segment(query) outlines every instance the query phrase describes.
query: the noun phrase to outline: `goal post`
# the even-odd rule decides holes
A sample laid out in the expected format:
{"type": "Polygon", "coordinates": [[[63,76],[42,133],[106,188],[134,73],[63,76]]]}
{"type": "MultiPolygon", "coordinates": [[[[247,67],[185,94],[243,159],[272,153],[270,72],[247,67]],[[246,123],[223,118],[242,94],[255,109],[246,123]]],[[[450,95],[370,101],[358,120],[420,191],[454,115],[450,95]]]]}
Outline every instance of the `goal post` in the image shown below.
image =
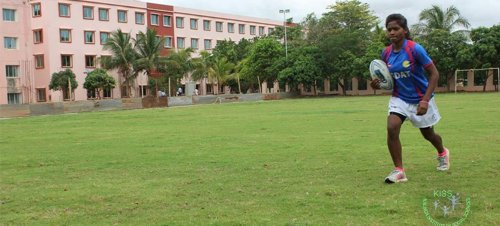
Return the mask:
{"type": "MultiPolygon", "coordinates": [[[[457,76],[458,72],[465,71],[467,72],[472,71],[477,71],[492,70],[496,70],[497,72],[497,76],[496,74],[497,80],[497,84],[495,84],[494,79],[493,77],[493,84],[496,88],[497,90],[495,91],[500,92],[500,87],[499,89],[500,83],[500,68],[481,68],[479,69],[459,69],[455,70],[454,79],[454,91],[456,94],[458,85],[457,80],[457,76]]],[[[494,74],[493,76],[495,76],[494,74]]]]}

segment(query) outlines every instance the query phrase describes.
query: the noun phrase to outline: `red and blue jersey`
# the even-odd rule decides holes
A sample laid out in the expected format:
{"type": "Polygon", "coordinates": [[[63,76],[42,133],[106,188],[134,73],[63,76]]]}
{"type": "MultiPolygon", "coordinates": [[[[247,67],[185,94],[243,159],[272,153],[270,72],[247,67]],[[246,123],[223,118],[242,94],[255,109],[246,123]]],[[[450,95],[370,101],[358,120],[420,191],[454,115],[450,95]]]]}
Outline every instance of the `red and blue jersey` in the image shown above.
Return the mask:
{"type": "Polygon", "coordinates": [[[408,103],[415,104],[419,103],[424,95],[428,87],[428,81],[423,69],[433,64],[432,60],[422,46],[410,40],[405,40],[403,46],[398,52],[394,52],[392,46],[387,47],[382,53],[382,60],[386,63],[391,74],[394,80],[394,86],[392,95],[399,98],[408,103]]]}

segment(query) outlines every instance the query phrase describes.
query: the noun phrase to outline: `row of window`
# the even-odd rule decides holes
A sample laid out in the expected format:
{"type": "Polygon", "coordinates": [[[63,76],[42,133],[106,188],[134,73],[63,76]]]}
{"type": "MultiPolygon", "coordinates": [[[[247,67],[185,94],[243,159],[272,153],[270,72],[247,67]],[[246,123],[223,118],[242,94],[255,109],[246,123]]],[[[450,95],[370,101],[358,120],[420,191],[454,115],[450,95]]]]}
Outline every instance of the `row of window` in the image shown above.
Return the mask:
{"type": "MultiPolygon", "coordinates": [[[[211,31],[212,27],[212,20],[203,20],[203,31],[211,31]]],[[[190,18],[190,29],[194,30],[198,30],[198,19],[190,18]]],[[[176,17],[176,28],[184,28],[184,17],[176,17]]],[[[224,22],[216,21],[215,24],[215,30],[218,32],[223,32],[224,22]]],[[[227,33],[235,33],[235,23],[227,22],[227,33]]],[[[238,24],[238,30],[239,34],[246,34],[246,24],[238,24]]],[[[249,25],[249,29],[250,35],[256,35],[257,30],[257,26],[253,25],[249,25]]],[[[259,35],[265,35],[265,26],[259,26],[258,29],[259,35]]],[[[274,30],[274,28],[268,28],[268,33],[272,33],[274,30]]],[[[157,25],[159,24],[151,22],[152,25],[157,25]]],[[[168,26],[170,26],[170,21],[168,21],[168,26]]],[[[164,20],[164,27],[165,25],[165,18],[164,20]]]]}
{"type": "MultiPolygon", "coordinates": [[[[60,17],[71,17],[71,8],[70,4],[60,3],[58,5],[58,13],[60,17]]],[[[90,20],[94,20],[95,16],[94,15],[94,6],[83,6],[82,11],[83,19],[90,20]]],[[[101,21],[109,21],[110,17],[109,8],[98,8],[97,11],[98,19],[101,21]]],[[[128,10],[117,10],[117,21],[120,23],[128,23],[128,10]]],[[[38,17],[42,15],[41,8],[41,3],[32,4],[32,17],[38,17]]],[[[135,24],[144,24],[145,13],[141,12],[135,12],[135,24]]]]}
{"type": "MultiPolygon", "coordinates": [[[[21,104],[22,102],[22,94],[20,93],[7,93],[7,103],[10,104],[21,104]]],[[[46,88],[36,88],[37,102],[46,102],[47,100],[47,93],[46,88]]],[[[102,97],[105,98],[112,98],[112,89],[110,88],[104,88],[102,91],[102,97]]],[[[87,90],[87,99],[95,99],[97,95],[96,94],[96,90],[87,90]]],[[[66,100],[70,99],[69,98],[68,92],[67,90],[63,90],[63,98],[66,100]]]]}
{"type": "MultiPolygon", "coordinates": [[[[71,29],[60,29],[60,42],[65,43],[70,43],[72,40],[71,29]]],[[[4,47],[8,49],[17,49],[17,37],[4,37],[4,47]]],[[[84,44],[95,44],[95,31],[84,31],[84,44]]],[[[35,44],[43,43],[43,29],[37,29],[33,31],[33,40],[35,44]]],[[[110,36],[110,32],[99,32],[100,44],[105,44],[110,36]]],[[[177,47],[182,49],[186,48],[185,43],[186,38],[182,37],[177,37],[177,47]]],[[[191,38],[190,48],[199,49],[199,38],[191,38]]],[[[173,45],[171,36],[165,36],[164,47],[167,48],[171,48],[173,45]]],[[[213,48],[211,39],[204,39],[204,49],[209,50],[213,48]]]]}
{"type": "MultiPolygon", "coordinates": [[[[7,93],[7,103],[10,104],[21,104],[22,102],[22,98],[21,93],[7,93]]],[[[44,88],[37,88],[36,90],[37,98],[37,102],[46,102],[46,89],[44,88]]]]}
{"type": "MultiPolygon", "coordinates": [[[[4,21],[16,21],[16,11],[13,9],[6,9],[2,9],[4,21]]],[[[83,6],[83,19],[92,20],[94,19],[94,6],[83,6]]],[[[70,4],[59,3],[59,16],[64,17],[70,17],[70,4]]],[[[100,21],[109,21],[109,8],[98,8],[98,17],[100,21]]],[[[119,23],[127,23],[128,21],[127,10],[117,10],[117,19],[119,23]]],[[[32,5],[32,15],[35,17],[41,16],[41,6],[39,2],[32,5]]],[[[135,12],[135,24],[144,24],[145,13],[139,12],[135,12]]],[[[160,26],[160,14],[151,14],[150,21],[152,26],[160,26]]],[[[172,17],[169,15],[162,15],[162,26],[169,27],[173,26],[171,21],[172,17]]],[[[203,20],[203,30],[208,31],[212,30],[212,20],[203,20]]],[[[190,18],[190,29],[194,30],[198,30],[198,19],[190,18]]],[[[184,28],[184,17],[176,17],[176,28],[184,28]]],[[[216,21],[215,24],[215,30],[218,32],[223,32],[224,22],[216,21]]],[[[227,22],[227,33],[235,33],[235,23],[227,22]]],[[[238,30],[239,34],[246,34],[246,24],[238,24],[238,30]]],[[[253,25],[248,25],[250,35],[257,35],[257,26],[253,25]]],[[[265,26],[258,26],[258,35],[265,35],[265,26]]],[[[268,33],[272,33],[275,29],[270,27],[268,29],[268,33]]]]}

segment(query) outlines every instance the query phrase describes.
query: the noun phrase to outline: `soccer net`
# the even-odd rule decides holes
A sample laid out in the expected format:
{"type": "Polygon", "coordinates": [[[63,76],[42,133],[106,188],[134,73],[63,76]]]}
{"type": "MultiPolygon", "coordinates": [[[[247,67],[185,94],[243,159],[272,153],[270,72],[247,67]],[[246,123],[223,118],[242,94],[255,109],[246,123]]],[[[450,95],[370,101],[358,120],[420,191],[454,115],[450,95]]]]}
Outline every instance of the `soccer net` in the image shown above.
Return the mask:
{"type": "Polygon", "coordinates": [[[500,68],[483,68],[479,69],[459,69],[455,71],[455,75],[454,77],[455,85],[454,90],[455,94],[457,91],[457,87],[463,87],[467,85],[467,73],[462,73],[471,71],[475,72],[478,71],[482,71],[493,70],[493,84],[495,88],[495,91],[500,91],[499,89],[500,75],[500,68]]]}

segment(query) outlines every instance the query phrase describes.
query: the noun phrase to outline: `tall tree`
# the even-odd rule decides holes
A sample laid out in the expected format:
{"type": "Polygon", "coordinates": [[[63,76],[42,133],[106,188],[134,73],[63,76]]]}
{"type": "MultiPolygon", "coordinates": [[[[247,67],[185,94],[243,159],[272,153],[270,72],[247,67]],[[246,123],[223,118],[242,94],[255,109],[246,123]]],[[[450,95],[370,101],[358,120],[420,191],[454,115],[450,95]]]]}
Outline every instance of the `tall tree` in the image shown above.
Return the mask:
{"type": "Polygon", "coordinates": [[[143,72],[151,79],[155,80],[155,97],[158,92],[158,81],[160,73],[159,74],[160,65],[165,63],[166,59],[160,56],[160,52],[162,49],[165,38],[158,38],[156,30],[147,28],[146,33],[140,32],[138,33],[136,42],[135,43],[135,49],[137,53],[137,59],[133,62],[135,73],[139,73],[143,72]]]}
{"type": "MultiPolygon", "coordinates": [[[[483,27],[472,30],[471,35],[471,40],[473,41],[473,45],[472,50],[474,62],[474,67],[479,68],[489,68],[493,67],[496,68],[500,67],[500,25],[496,25],[489,28],[485,28],[483,27]]],[[[494,75],[491,73],[486,73],[485,82],[490,76],[494,75]]],[[[498,90],[498,84],[500,81],[496,81],[495,86],[496,90],[498,90]]],[[[483,92],[486,88],[486,82],[483,87],[483,92]]]]}
{"type": "Polygon", "coordinates": [[[317,60],[320,56],[320,52],[318,48],[314,46],[304,45],[296,47],[290,51],[289,58],[286,63],[288,66],[283,69],[279,72],[279,80],[286,82],[289,86],[294,88],[301,84],[307,87],[312,87],[313,94],[317,96],[317,88],[318,82],[323,83],[323,77],[321,72],[321,68],[317,60]]]}
{"type": "Polygon", "coordinates": [[[192,55],[195,49],[189,48],[185,48],[187,49],[182,49],[178,51],[172,52],[166,57],[165,67],[160,67],[160,71],[166,75],[162,81],[162,83],[167,83],[166,86],[170,87],[169,92],[171,96],[173,94],[171,88],[169,84],[172,79],[176,84],[180,84],[180,80],[188,76],[190,72],[192,72],[194,67],[192,55]]]}
{"type": "Polygon", "coordinates": [[[58,72],[52,74],[51,80],[49,84],[49,89],[57,91],[59,90],[63,91],[64,99],[67,99],[72,100],[72,94],[74,90],[78,87],[78,82],[76,81],[76,77],[74,73],[73,73],[71,69],[66,69],[66,70],[58,72]]]}
{"type": "Polygon", "coordinates": [[[439,86],[446,86],[449,92],[450,88],[450,81],[453,77],[455,70],[459,68],[462,68],[466,65],[470,65],[471,58],[471,54],[468,54],[467,48],[469,48],[466,39],[463,35],[456,33],[451,34],[443,30],[432,30],[431,33],[422,40],[422,44],[425,46],[428,53],[431,57],[438,70],[440,75],[439,86]]]}
{"type": "Polygon", "coordinates": [[[101,99],[100,92],[106,89],[112,89],[115,87],[116,83],[114,78],[107,74],[106,70],[99,68],[97,68],[88,74],[83,85],[84,88],[90,91],[95,91],[97,99],[101,99]]]}
{"type": "Polygon", "coordinates": [[[225,57],[228,61],[235,63],[239,61],[238,53],[236,48],[237,44],[237,43],[231,40],[223,40],[218,42],[217,43],[217,44],[213,50],[212,49],[212,54],[213,54],[215,58],[225,57]]]}
{"type": "Polygon", "coordinates": [[[331,22],[331,28],[336,29],[343,29],[353,31],[359,31],[363,33],[370,31],[378,22],[378,18],[371,12],[367,3],[362,3],[358,0],[347,0],[343,1],[337,1],[335,5],[328,6],[329,12],[325,13],[323,23],[327,22],[331,22]]]}
{"type": "Polygon", "coordinates": [[[144,71],[149,77],[152,71],[156,71],[158,69],[159,65],[162,60],[160,55],[160,51],[162,50],[165,38],[158,38],[156,30],[147,28],[146,33],[140,32],[138,33],[136,42],[135,43],[135,49],[137,53],[137,59],[133,62],[134,68],[137,72],[144,71]]]}
{"type": "Polygon", "coordinates": [[[424,36],[430,34],[434,30],[438,29],[450,33],[454,32],[458,32],[464,35],[468,32],[463,29],[458,29],[463,27],[463,28],[467,29],[471,26],[467,19],[462,16],[459,11],[455,6],[451,6],[444,10],[440,7],[433,4],[431,8],[425,9],[419,14],[419,23],[412,26],[412,30],[416,33],[417,36],[422,35],[424,36]]]}
{"type": "Polygon", "coordinates": [[[193,71],[191,75],[192,79],[194,80],[198,80],[202,79],[207,78],[209,69],[212,65],[213,60],[214,56],[210,53],[206,51],[201,51],[199,57],[193,59],[193,71]]]}
{"type": "Polygon", "coordinates": [[[366,50],[369,43],[372,38],[372,30],[378,22],[378,18],[370,11],[368,4],[355,0],[347,0],[345,1],[339,1],[334,5],[329,6],[330,11],[324,14],[317,24],[318,28],[314,29],[317,33],[314,37],[318,38],[312,43],[317,45],[322,53],[319,61],[323,75],[326,78],[337,81],[342,88],[344,95],[346,92],[344,82],[357,75],[352,73],[357,70],[355,64],[353,64],[354,60],[365,55],[366,50]]]}
{"type": "Polygon", "coordinates": [[[245,60],[243,64],[241,73],[247,78],[252,79],[257,79],[259,86],[259,92],[261,91],[260,86],[262,81],[266,81],[272,84],[277,78],[278,71],[273,66],[280,57],[285,55],[284,49],[281,45],[276,39],[267,37],[268,38],[263,38],[256,41],[250,50],[249,54],[245,60]]]}
{"type": "MultiPolygon", "coordinates": [[[[104,62],[101,63],[105,65],[105,69],[117,69],[120,76],[119,79],[119,86],[125,85],[127,90],[126,96],[130,97],[131,91],[131,87],[134,81],[137,76],[133,69],[133,63],[136,58],[136,53],[131,39],[130,34],[124,33],[121,29],[117,29],[119,30],[113,32],[107,41],[104,45],[104,50],[109,50],[112,55],[110,58],[101,58],[104,62]],[[124,81],[121,81],[123,77],[124,81]]],[[[125,96],[122,92],[121,97],[125,96]]]]}
{"type": "Polygon", "coordinates": [[[218,86],[222,87],[230,75],[233,70],[235,66],[232,63],[228,62],[226,58],[222,57],[223,58],[216,58],[209,68],[208,69],[208,77],[209,81],[213,84],[217,84],[218,86]]]}

